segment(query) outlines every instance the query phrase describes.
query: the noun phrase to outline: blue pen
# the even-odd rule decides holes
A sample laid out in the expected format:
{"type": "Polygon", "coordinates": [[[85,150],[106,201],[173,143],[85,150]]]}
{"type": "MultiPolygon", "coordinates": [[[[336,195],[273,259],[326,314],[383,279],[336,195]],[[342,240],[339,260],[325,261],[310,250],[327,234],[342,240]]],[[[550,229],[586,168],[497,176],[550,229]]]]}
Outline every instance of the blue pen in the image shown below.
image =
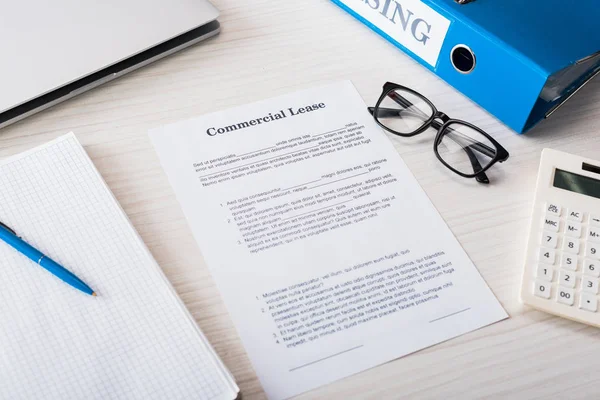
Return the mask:
{"type": "Polygon", "coordinates": [[[1,222],[0,223],[0,239],[57,277],[73,287],[89,295],[96,296],[96,293],[85,283],[72,273],[33,247],[17,236],[16,232],[1,222]]]}

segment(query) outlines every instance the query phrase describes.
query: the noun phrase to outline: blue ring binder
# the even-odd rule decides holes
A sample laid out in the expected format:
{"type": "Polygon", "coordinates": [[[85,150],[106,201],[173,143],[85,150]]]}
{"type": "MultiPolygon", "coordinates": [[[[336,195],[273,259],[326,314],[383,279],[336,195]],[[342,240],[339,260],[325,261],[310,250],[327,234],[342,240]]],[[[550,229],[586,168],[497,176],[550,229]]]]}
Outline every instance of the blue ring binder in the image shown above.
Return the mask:
{"type": "Polygon", "coordinates": [[[331,0],[336,4],[470,98],[518,133],[526,132],[543,119],[548,117],[600,71],[600,32],[597,27],[600,16],[600,8],[595,0],[579,0],[570,4],[562,0],[501,0],[331,0]],[[473,69],[467,74],[457,71],[451,60],[452,50],[460,43],[472,50],[476,62],[473,69]]]}

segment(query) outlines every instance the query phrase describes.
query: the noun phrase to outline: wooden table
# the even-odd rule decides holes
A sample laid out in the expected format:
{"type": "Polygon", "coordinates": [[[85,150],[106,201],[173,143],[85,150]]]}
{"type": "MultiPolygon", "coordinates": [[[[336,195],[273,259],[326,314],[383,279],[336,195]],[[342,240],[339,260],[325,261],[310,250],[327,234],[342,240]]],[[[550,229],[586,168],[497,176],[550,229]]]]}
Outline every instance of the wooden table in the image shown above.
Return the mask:
{"type": "Polygon", "coordinates": [[[305,394],[299,398],[416,398],[421,399],[520,398],[600,398],[600,330],[523,307],[518,298],[530,214],[541,148],[550,147],[591,158],[600,159],[600,79],[593,81],[554,115],[527,135],[519,136],[327,0],[291,2],[259,0],[213,0],[222,13],[222,32],[219,36],[0,131],[0,157],[15,154],[70,131],[74,131],[192,314],[237,380],[246,399],[264,399],[264,394],[164,173],[146,133],[155,126],[337,80],[351,79],[368,104],[374,104],[384,82],[389,80],[412,87],[429,97],[438,107],[452,117],[465,119],[485,129],[512,153],[509,160],[488,173],[493,184],[486,186],[461,178],[446,170],[432,153],[432,135],[427,133],[411,139],[389,137],[512,318],[305,394]]]}

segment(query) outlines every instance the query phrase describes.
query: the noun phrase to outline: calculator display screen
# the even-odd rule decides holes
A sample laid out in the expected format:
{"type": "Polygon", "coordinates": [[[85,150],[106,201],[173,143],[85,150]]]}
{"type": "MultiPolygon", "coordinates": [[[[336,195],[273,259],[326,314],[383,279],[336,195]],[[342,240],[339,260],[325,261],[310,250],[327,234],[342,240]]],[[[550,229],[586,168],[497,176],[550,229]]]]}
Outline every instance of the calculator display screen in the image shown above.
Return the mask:
{"type": "Polygon", "coordinates": [[[592,178],[558,169],[555,169],[553,185],[555,187],[582,194],[593,197],[600,198],[600,181],[592,178]]]}

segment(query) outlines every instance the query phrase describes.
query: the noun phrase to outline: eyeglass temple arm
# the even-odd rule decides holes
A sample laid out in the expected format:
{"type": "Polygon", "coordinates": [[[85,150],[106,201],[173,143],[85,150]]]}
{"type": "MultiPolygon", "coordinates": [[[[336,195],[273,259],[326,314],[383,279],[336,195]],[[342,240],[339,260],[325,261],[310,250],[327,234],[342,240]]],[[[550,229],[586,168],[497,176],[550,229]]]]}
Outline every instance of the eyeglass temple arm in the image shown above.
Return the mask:
{"type": "Polygon", "coordinates": [[[483,169],[479,161],[471,149],[472,145],[467,146],[462,149],[467,153],[474,172],[478,174],[475,177],[477,182],[485,184],[489,184],[490,182],[488,177],[485,172],[481,172],[477,173],[477,171],[481,171],[483,169]]]}

